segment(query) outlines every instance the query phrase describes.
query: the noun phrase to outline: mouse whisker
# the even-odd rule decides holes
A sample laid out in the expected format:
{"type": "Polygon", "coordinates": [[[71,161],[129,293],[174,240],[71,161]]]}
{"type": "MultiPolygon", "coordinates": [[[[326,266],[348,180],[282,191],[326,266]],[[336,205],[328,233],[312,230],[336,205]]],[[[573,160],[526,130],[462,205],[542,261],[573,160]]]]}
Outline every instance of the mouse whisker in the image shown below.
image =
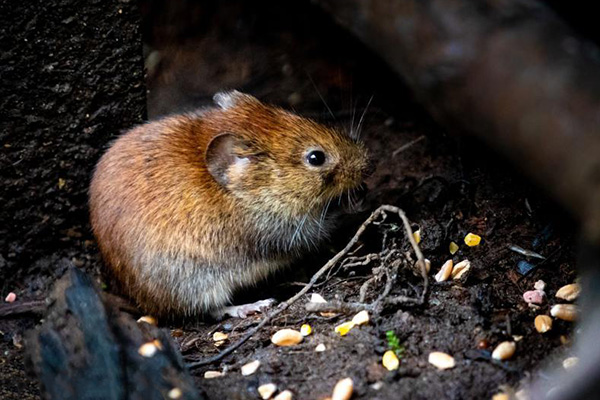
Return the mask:
{"type": "Polygon", "coordinates": [[[363,126],[364,118],[372,101],[374,97],[374,93],[370,98],[359,120],[358,125],[356,131],[356,136],[355,140],[357,140],[360,138],[362,126],[363,126]]]}
{"type": "Polygon", "coordinates": [[[321,235],[321,232],[324,221],[326,217],[327,212],[332,200],[333,200],[333,197],[330,197],[327,202],[321,213],[318,226],[319,226],[318,232],[318,236],[320,239],[321,235]]]}
{"type": "Polygon", "coordinates": [[[322,95],[319,90],[316,84],[312,78],[308,71],[305,71],[316,92],[335,122],[336,118],[334,114],[322,95]]]}

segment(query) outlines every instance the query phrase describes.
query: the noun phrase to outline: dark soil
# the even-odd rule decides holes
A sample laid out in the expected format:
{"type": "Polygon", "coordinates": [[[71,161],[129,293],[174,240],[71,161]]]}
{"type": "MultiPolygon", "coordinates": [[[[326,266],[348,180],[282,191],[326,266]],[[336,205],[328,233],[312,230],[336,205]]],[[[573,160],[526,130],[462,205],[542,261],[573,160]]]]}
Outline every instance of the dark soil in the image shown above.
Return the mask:
{"type": "MultiPolygon", "coordinates": [[[[1,165],[0,198],[0,295],[15,291],[19,301],[45,298],[56,279],[71,265],[84,269],[101,281],[101,262],[90,230],[87,213],[87,187],[93,166],[106,147],[122,130],[142,121],[146,107],[141,38],[145,38],[148,73],[148,115],[152,117],[208,104],[214,91],[233,87],[308,116],[346,128],[357,125],[364,111],[363,137],[377,165],[358,213],[344,217],[339,233],[319,254],[312,255],[289,271],[242,295],[238,301],[271,297],[284,300],[300,288],[292,282],[305,281],[345,244],[359,224],[381,203],[401,206],[422,235],[421,247],[435,274],[445,259],[470,259],[473,270],[466,281],[431,285],[430,301],[422,307],[389,307],[365,325],[340,338],[333,328],[351,316],[324,317],[304,311],[305,298],[222,362],[192,372],[209,399],[255,399],[257,385],[270,382],[291,390],[297,399],[320,399],[329,396],[337,379],[353,377],[357,399],[491,398],[500,385],[515,385],[535,371],[543,359],[562,347],[561,335],[570,336],[571,324],[556,322],[553,330],[542,336],[533,329],[534,315],[548,312],[548,304],[533,312],[521,297],[539,279],[546,281],[549,304],[555,304],[554,291],[574,279],[573,226],[544,194],[480,144],[467,137],[451,135],[431,120],[403,85],[379,59],[335,25],[320,10],[302,2],[227,3],[223,6],[186,4],[185,11],[160,12],[160,2],[142,2],[141,13],[130,1],[64,1],[31,3],[11,1],[0,4],[1,165]],[[282,327],[298,328],[308,322],[315,332],[296,347],[278,348],[269,343],[271,334],[282,327]],[[381,366],[381,356],[388,348],[386,331],[394,331],[405,349],[399,370],[390,373],[381,366]],[[491,361],[492,346],[515,335],[521,336],[514,359],[501,363],[491,361]],[[430,351],[450,352],[458,362],[456,368],[441,372],[426,362],[430,351]],[[547,256],[545,261],[529,259],[506,248],[512,243],[547,256]],[[256,374],[242,378],[238,367],[256,358],[263,363],[256,374]],[[469,249],[462,240],[469,231],[483,236],[481,245],[469,249]],[[529,275],[521,276],[516,265],[523,260],[537,266],[529,275]],[[228,370],[223,378],[203,379],[205,370],[228,370]],[[423,135],[423,139],[394,156],[393,151],[423,135]],[[451,240],[461,245],[454,257],[447,249],[451,240]],[[326,344],[326,352],[313,352],[318,343],[326,344]],[[325,99],[335,118],[330,116],[320,97],[325,99]],[[166,16],[176,16],[176,25],[166,16]]],[[[24,372],[22,335],[39,321],[30,316],[0,320],[0,399],[39,398],[36,382],[24,372]]],[[[218,353],[211,339],[213,331],[228,331],[233,343],[259,316],[243,321],[234,318],[219,323],[188,321],[166,324],[188,361],[218,353]]],[[[373,265],[335,273],[314,290],[326,298],[357,302],[359,288],[371,275],[373,265]]],[[[359,254],[381,251],[383,236],[408,248],[398,221],[390,215],[387,224],[367,230],[359,254]]],[[[421,280],[409,270],[402,270],[392,293],[414,296],[421,288],[421,280]]],[[[383,288],[385,280],[372,286],[367,299],[372,301],[383,288]]]]}

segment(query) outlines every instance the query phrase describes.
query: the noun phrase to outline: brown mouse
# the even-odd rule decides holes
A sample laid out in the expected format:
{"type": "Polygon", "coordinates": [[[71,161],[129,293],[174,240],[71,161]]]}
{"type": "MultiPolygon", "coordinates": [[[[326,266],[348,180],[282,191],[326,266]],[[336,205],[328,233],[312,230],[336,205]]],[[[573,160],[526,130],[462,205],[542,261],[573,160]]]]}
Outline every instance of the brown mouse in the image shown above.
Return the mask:
{"type": "Polygon", "coordinates": [[[136,127],[117,139],[98,163],[90,186],[90,210],[92,227],[105,261],[125,292],[145,310],[156,315],[197,315],[207,313],[217,314],[226,306],[237,289],[253,285],[315,246],[327,236],[332,224],[331,219],[322,217],[329,200],[342,196],[360,184],[368,167],[367,151],[363,145],[347,135],[279,108],[263,104],[252,96],[233,91],[215,95],[216,107],[168,117],[136,127]]]}

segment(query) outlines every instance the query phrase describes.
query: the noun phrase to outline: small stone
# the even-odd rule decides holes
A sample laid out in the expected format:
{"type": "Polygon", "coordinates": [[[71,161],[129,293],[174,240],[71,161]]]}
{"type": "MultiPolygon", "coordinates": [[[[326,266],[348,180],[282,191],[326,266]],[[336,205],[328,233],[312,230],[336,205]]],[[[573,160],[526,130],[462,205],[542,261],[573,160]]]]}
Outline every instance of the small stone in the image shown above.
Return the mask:
{"type": "Polygon", "coordinates": [[[396,355],[392,350],[387,350],[384,354],[382,358],[382,364],[388,371],[392,371],[398,369],[400,362],[400,361],[396,355]]]}
{"type": "Polygon", "coordinates": [[[14,303],[12,302],[16,301],[17,295],[13,292],[11,292],[6,296],[5,301],[5,302],[10,303],[14,303]]]}
{"type": "Polygon", "coordinates": [[[304,339],[301,333],[295,330],[291,329],[282,329],[277,332],[273,335],[271,339],[272,343],[278,346],[292,346],[300,343],[304,339]]]}
{"type": "Polygon", "coordinates": [[[475,234],[471,233],[470,233],[466,235],[464,239],[465,244],[470,247],[478,246],[479,245],[481,241],[481,237],[475,234]]]}
{"type": "Polygon", "coordinates": [[[358,313],[352,318],[352,322],[356,325],[363,325],[368,323],[370,319],[369,320],[369,315],[367,311],[363,310],[358,313]]]}
{"type": "Polygon", "coordinates": [[[315,348],[315,351],[318,352],[324,352],[326,350],[326,346],[322,343],[318,344],[315,348]]]}
{"type": "Polygon", "coordinates": [[[546,286],[546,284],[543,280],[539,280],[535,282],[534,287],[535,290],[539,290],[544,291],[546,286]]]}
{"type": "Polygon", "coordinates": [[[567,301],[572,301],[576,300],[579,295],[581,290],[580,287],[577,283],[572,283],[574,284],[569,284],[562,287],[556,292],[556,297],[567,301]]]}
{"type": "Polygon", "coordinates": [[[433,365],[437,368],[441,370],[449,369],[455,367],[455,362],[454,358],[450,355],[442,352],[431,352],[428,358],[428,362],[433,365]]]}
{"type": "Polygon", "coordinates": [[[171,399],[179,399],[181,398],[183,394],[180,388],[174,387],[176,388],[172,388],[168,393],[168,397],[171,399]]]}
{"type": "Polygon", "coordinates": [[[243,376],[248,376],[253,374],[257,371],[261,364],[259,360],[255,360],[246,364],[241,367],[241,372],[243,376]]]}
{"type": "Polygon", "coordinates": [[[352,397],[353,391],[353,382],[351,378],[346,378],[337,382],[334,388],[332,393],[331,400],[348,400],[352,397]]]}
{"type": "Polygon", "coordinates": [[[493,359],[502,361],[510,359],[514,354],[516,350],[516,345],[514,342],[506,341],[501,343],[496,347],[492,353],[492,357],[493,359]]]}
{"type": "Polygon", "coordinates": [[[544,333],[549,331],[552,327],[552,320],[550,316],[544,315],[539,315],[535,317],[534,323],[536,330],[540,333],[544,333]]]}
{"type": "Polygon", "coordinates": [[[292,392],[288,390],[284,390],[275,397],[274,400],[292,400],[293,396],[292,397],[292,392]]]}
{"type": "Polygon", "coordinates": [[[523,298],[527,303],[532,304],[542,304],[544,301],[545,296],[545,292],[540,290],[531,290],[524,293],[523,294],[523,298]]]}
{"type": "Polygon", "coordinates": [[[275,393],[277,391],[277,387],[276,385],[272,383],[267,383],[269,384],[264,384],[258,387],[257,389],[259,394],[263,400],[267,400],[271,398],[275,393]]]}
{"type": "Polygon", "coordinates": [[[313,303],[327,303],[327,302],[320,294],[314,293],[311,295],[310,302],[313,303]]]}

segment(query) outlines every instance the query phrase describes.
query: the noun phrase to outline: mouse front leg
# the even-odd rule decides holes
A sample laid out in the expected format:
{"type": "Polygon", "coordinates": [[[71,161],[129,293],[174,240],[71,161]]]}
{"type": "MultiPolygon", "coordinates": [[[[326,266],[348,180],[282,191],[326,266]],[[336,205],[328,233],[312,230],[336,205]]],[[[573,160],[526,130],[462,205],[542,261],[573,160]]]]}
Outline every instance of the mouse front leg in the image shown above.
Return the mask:
{"type": "Polygon", "coordinates": [[[266,299],[251,303],[234,306],[229,306],[218,309],[211,312],[211,316],[217,320],[221,320],[228,316],[236,318],[246,318],[250,315],[258,313],[262,313],[269,309],[276,303],[275,299],[266,299]]]}

